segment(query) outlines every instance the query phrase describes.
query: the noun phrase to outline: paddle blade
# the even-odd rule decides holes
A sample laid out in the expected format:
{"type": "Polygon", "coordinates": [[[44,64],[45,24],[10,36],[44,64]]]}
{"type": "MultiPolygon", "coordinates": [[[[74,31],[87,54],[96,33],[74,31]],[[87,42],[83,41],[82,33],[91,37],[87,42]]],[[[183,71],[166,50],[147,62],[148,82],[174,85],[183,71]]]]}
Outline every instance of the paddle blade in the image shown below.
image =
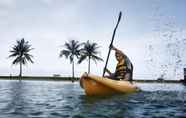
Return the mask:
{"type": "Polygon", "coordinates": [[[122,12],[120,10],[118,21],[119,22],[121,18],[122,14],[122,12]]]}

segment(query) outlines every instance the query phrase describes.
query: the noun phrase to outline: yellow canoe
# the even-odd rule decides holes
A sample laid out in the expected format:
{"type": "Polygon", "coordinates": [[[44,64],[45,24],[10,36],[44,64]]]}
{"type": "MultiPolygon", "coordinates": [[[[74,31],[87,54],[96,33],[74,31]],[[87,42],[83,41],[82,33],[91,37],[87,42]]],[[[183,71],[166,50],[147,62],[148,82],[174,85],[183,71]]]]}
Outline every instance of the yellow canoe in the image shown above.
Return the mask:
{"type": "Polygon", "coordinates": [[[135,92],[139,90],[139,88],[133,84],[129,83],[131,82],[120,80],[122,81],[118,80],[114,80],[107,78],[105,78],[98,76],[90,74],[83,74],[81,78],[80,79],[80,84],[82,88],[83,88],[87,96],[88,95],[107,95],[119,93],[128,93],[135,92]]]}

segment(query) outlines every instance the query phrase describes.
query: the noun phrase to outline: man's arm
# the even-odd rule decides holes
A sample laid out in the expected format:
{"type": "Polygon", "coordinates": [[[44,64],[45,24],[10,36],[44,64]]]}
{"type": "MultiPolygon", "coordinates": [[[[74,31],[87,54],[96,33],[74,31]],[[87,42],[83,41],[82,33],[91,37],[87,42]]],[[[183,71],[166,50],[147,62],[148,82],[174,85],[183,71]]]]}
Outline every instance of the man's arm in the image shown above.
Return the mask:
{"type": "Polygon", "coordinates": [[[106,68],[105,72],[106,71],[110,76],[112,74],[111,71],[106,68]]]}
{"type": "Polygon", "coordinates": [[[125,54],[120,50],[113,46],[111,46],[111,49],[117,52],[118,53],[122,54],[123,55],[125,54]]]}

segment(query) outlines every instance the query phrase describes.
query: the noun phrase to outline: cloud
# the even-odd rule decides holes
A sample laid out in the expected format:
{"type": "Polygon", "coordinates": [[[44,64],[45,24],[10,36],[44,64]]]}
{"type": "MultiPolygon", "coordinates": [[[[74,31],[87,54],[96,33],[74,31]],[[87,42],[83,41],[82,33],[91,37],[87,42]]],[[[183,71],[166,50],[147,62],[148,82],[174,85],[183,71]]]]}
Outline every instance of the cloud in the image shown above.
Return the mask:
{"type": "Polygon", "coordinates": [[[15,1],[17,0],[0,0],[0,6],[1,10],[3,8],[10,8],[14,6],[15,6],[15,1]]]}
{"type": "Polygon", "coordinates": [[[5,23],[4,19],[2,18],[7,18],[10,12],[14,7],[15,9],[15,0],[0,0],[0,25],[5,23]]]}
{"type": "Polygon", "coordinates": [[[41,0],[41,2],[48,5],[52,3],[53,1],[57,1],[55,0],[41,0]]]}
{"type": "MultiPolygon", "coordinates": [[[[135,73],[143,74],[148,73],[149,69],[145,67],[145,60],[148,50],[147,46],[151,43],[156,47],[156,52],[161,46],[158,47],[161,43],[158,36],[155,37],[151,30],[154,26],[152,19],[148,19],[153,9],[142,3],[133,5],[134,2],[120,1],[109,1],[104,0],[102,1],[94,0],[96,1],[88,0],[0,0],[0,39],[1,43],[0,46],[1,54],[0,59],[2,63],[0,69],[2,73],[11,71],[10,65],[12,61],[6,59],[9,53],[10,48],[16,42],[14,41],[23,37],[31,43],[34,49],[31,53],[35,58],[35,63],[27,66],[24,72],[27,74],[50,74],[54,73],[67,74],[71,75],[71,65],[69,64],[69,60],[58,58],[59,48],[58,46],[62,45],[71,37],[75,38],[81,42],[89,40],[99,44],[102,58],[106,58],[108,52],[108,48],[117,19],[119,9],[126,13],[123,16],[115,37],[114,45],[126,53],[135,65],[135,73]],[[142,5],[144,5],[144,9],[138,9],[142,5]],[[8,71],[2,71],[4,67],[8,71]],[[139,11],[135,12],[137,8],[139,11]],[[28,69],[29,67],[29,71],[25,71],[28,69]]],[[[91,68],[91,72],[96,74],[101,75],[105,62],[100,62],[96,65],[92,62],[91,68]]],[[[112,51],[109,61],[109,68],[114,70],[116,61],[115,60],[114,54],[112,51]]],[[[85,61],[82,65],[78,65],[76,70],[77,74],[87,70],[87,64],[85,61]]],[[[177,36],[184,38],[185,30],[183,33],[177,36]]],[[[165,20],[159,19],[160,21],[165,22],[165,20]]],[[[159,71],[157,67],[155,71],[159,71]]]]}

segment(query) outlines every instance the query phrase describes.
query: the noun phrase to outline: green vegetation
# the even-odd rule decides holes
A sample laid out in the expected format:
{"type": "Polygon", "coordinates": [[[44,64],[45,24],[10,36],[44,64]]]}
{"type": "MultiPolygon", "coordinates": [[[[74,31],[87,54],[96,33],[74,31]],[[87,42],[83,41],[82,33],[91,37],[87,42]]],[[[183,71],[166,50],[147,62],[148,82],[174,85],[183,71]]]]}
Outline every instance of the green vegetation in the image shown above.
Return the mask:
{"type": "MultiPolygon", "coordinates": [[[[22,80],[36,80],[43,81],[41,80],[52,81],[71,81],[73,79],[74,81],[78,81],[80,79],[77,77],[74,78],[70,77],[61,77],[45,76],[22,76],[22,80]]],[[[165,80],[161,81],[157,80],[134,80],[134,82],[143,83],[183,83],[183,81],[181,80],[165,80]]],[[[19,80],[19,76],[0,76],[0,80],[19,80]]]]}
{"type": "Polygon", "coordinates": [[[65,56],[65,57],[70,59],[70,63],[72,64],[72,83],[74,80],[74,57],[79,58],[81,49],[80,48],[81,44],[77,41],[73,40],[70,40],[67,44],[67,42],[64,44],[64,48],[66,48],[60,51],[60,55],[58,56],[62,57],[65,56]]]}
{"type": "Polygon", "coordinates": [[[60,51],[60,55],[58,56],[62,57],[64,56],[68,59],[70,59],[70,63],[72,64],[72,81],[73,83],[74,73],[74,59],[75,57],[80,60],[78,60],[79,65],[80,63],[88,58],[88,73],[90,73],[90,61],[91,59],[95,61],[96,63],[97,59],[99,61],[103,61],[102,58],[98,57],[97,54],[100,53],[96,50],[100,47],[98,47],[97,43],[91,43],[88,41],[85,43],[79,43],[79,41],[71,40],[70,41],[65,43],[64,46],[65,49],[63,49],[60,51]],[[80,47],[83,45],[83,48],[80,47]]]}
{"type": "Polygon", "coordinates": [[[98,43],[90,43],[89,40],[85,43],[83,43],[83,47],[81,53],[81,55],[78,62],[80,65],[80,63],[88,58],[88,73],[90,73],[90,61],[91,59],[96,62],[98,59],[98,61],[102,61],[104,60],[96,55],[99,53],[97,50],[99,48],[97,44],[98,43]]]}
{"type": "Polygon", "coordinates": [[[180,80],[161,80],[163,81],[155,80],[133,80],[134,82],[147,83],[180,83],[182,81],[180,80]]]}
{"type": "Polygon", "coordinates": [[[90,72],[90,61],[91,59],[95,61],[95,63],[98,59],[98,61],[102,60],[101,58],[97,56],[98,52],[97,49],[99,48],[97,44],[98,43],[91,43],[88,41],[85,43],[79,43],[79,41],[73,40],[71,40],[65,43],[62,50],[60,52],[59,57],[61,57],[65,56],[67,60],[68,59],[69,59],[71,64],[72,64],[72,77],[68,77],[52,76],[50,77],[46,76],[22,76],[22,66],[28,63],[29,62],[34,63],[34,61],[32,59],[33,57],[29,52],[34,49],[32,48],[28,41],[25,41],[23,37],[21,40],[17,40],[15,45],[14,45],[10,51],[11,55],[10,53],[9,58],[15,58],[12,63],[14,65],[18,64],[20,65],[20,69],[19,76],[0,76],[0,79],[11,79],[16,80],[22,78],[20,79],[27,80],[71,80],[72,82],[79,79],[80,78],[75,77],[74,74],[75,58],[77,58],[79,64],[83,61],[88,58],[88,72],[90,72]]]}
{"type": "Polygon", "coordinates": [[[34,48],[31,48],[31,45],[29,45],[29,42],[24,40],[24,38],[20,39],[22,40],[17,40],[16,45],[15,44],[12,48],[12,50],[10,50],[11,55],[9,55],[9,58],[13,57],[15,58],[12,63],[13,64],[19,64],[20,66],[20,70],[19,77],[22,77],[22,65],[28,64],[27,63],[28,61],[32,63],[34,63],[32,59],[33,56],[28,53],[34,48]]]}
{"type": "MultiPolygon", "coordinates": [[[[22,80],[41,80],[56,81],[68,81],[72,80],[72,78],[72,77],[59,77],[45,76],[22,76],[22,80]]],[[[18,76],[0,76],[0,80],[5,80],[3,79],[8,80],[18,80],[21,78],[18,76]]],[[[74,80],[75,81],[80,79],[76,77],[74,79],[73,77],[74,80]]]]}
{"type": "MultiPolygon", "coordinates": [[[[79,41],[71,40],[70,41],[65,43],[63,48],[65,48],[60,51],[59,57],[61,57],[65,56],[67,60],[68,59],[69,59],[71,64],[72,64],[72,77],[51,76],[22,76],[22,65],[24,65],[28,63],[29,62],[34,63],[32,59],[33,57],[29,52],[33,49],[29,43],[29,42],[24,40],[24,38],[20,39],[22,40],[17,40],[15,45],[14,45],[10,51],[11,55],[10,53],[9,58],[15,58],[12,63],[14,65],[19,64],[20,66],[20,71],[19,76],[0,76],[0,80],[4,79],[13,80],[19,80],[20,78],[23,80],[43,80],[62,81],[67,81],[71,80],[73,82],[80,79],[78,77],[74,77],[74,67],[75,61],[74,63],[75,56],[78,60],[78,64],[82,63],[83,61],[88,60],[88,73],[90,73],[90,62],[92,59],[95,63],[98,61],[103,61],[103,59],[101,57],[97,56],[99,53],[98,49],[99,47],[97,43],[90,43],[89,39],[87,42],[83,43],[79,43],[79,41]]],[[[151,83],[176,83],[183,82],[180,80],[164,80],[158,79],[160,80],[134,80],[134,82],[151,83]]]]}

